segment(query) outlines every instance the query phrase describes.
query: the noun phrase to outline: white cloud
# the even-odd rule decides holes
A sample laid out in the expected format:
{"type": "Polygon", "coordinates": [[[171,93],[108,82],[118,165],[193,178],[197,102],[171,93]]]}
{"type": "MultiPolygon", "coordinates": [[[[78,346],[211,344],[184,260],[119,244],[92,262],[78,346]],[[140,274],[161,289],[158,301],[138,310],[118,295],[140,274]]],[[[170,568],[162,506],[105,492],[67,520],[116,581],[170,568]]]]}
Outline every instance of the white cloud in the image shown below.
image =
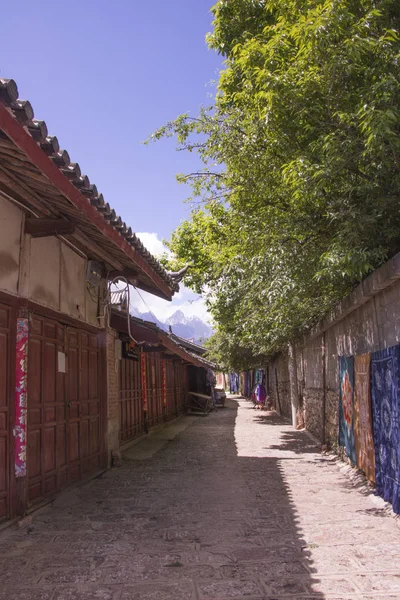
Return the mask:
{"type": "Polygon", "coordinates": [[[171,254],[169,250],[162,242],[163,241],[158,238],[158,234],[154,232],[140,232],[136,233],[137,236],[145,246],[150,253],[157,257],[165,252],[171,254]]]}
{"type": "MultiPolygon", "coordinates": [[[[201,296],[195,294],[181,283],[179,293],[175,294],[171,302],[162,299],[140,290],[138,292],[132,289],[131,294],[131,306],[135,309],[142,313],[151,310],[160,321],[164,321],[176,311],[181,310],[187,317],[196,316],[206,322],[210,322],[211,318],[206,308],[205,303],[201,296]]],[[[156,232],[138,232],[137,235],[142,242],[151,253],[156,256],[169,251],[163,244],[156,232]]]]}

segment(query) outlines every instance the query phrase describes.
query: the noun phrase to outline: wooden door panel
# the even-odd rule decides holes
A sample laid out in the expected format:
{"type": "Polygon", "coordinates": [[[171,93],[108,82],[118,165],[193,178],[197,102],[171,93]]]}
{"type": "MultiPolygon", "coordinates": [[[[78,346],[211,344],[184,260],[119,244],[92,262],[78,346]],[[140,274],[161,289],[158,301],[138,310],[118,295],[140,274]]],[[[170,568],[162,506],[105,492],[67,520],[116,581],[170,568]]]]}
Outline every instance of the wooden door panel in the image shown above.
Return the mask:
{"type": "Polygon", "coordinates": [[[120,363],[119,394],[120,392],[120,439],[122,443],[133,439],[144,432],[144,421],[141,372],[140,361],[136,361],[128,359],[122,359],[120,363]]]}
{"type": "Polygon", "coordinates": [[[53,495],[54,494],[58,491],[57,479],[57,475],[58,474],[54,473],[53,474],[46,476],[44,484],[44,490],[45,496],[53,495]]]}
{"type": "Polygon", "coordinates": [[[42,317],[34,316],[32,320],[29,344],[28,361],[28,392],[29,396],[28,411],[28,435],[29,445],[28,462],[29,496],[30,502],[39,500],[60,490],[67,485],[78,480],[86,473],[101,464],[101,408],[99,392],[101,388],[99,381],[99,362],[100,352],[97,337],[75,328],[68,328],[55,321],[42,317]],[[67,374],[58,372],[58,352],[66,352],[67,374]]]}
{"type": "MultiPolygon", "coordinates": [[[[99,382],[99,370],[100,350],[97,336],[78,330],[68,329],[68,361],[71,368],[68,369],[69,393],[68,399],[69,411],[69,436],[74,440],[68,444],[70,451],[69,460],[73,462],[78,461],[81,476],[101,466],[101,447],[102,441],[100,433],[102,424],[100,394],[101,386],[99,382]],[[76,447],[74,451],[71,443],[76,447]]],[[[77,478],[77,466],[74,463],[70,477],[77,478]]]]}
{"type": "Polygon", "coordinates": [[[73,421],[69,420],[68,427],[68,464],[70,464],[78,461],[80,456],[79,431],[79,421],[73,421]]]}
{"type": "Polygon", "coordinates": [[[59,423],[58,421],[57,425],[56,440],[57,448],[56,453],[57,451],[57,462],[58,468],[66,467],[67,463],[67,445],[66,428],[66,424],[63,422],[59,423]]]}
{"type": "Polygon", "coordinates": [[[29,403],[29,416],[31,407],[36,407],[40,408],[41,398],[41,382],[42,368],[41,363],[42,359],[41,350],[41,341],[32,337],[29,341],[28,360],[29,403]]]}
{"type": "Polygon", "coordinates": [[[147,391],[148,401],[147,400],[148,407],[148,425],[149,429],[153,428],[163,420],[162,386],[161,363],[161,354],[157,352],[147,354],[146,358],[147,362],[147,391]]]}
{"type": "Polygon", "coordinates": [[[65,431],[65,375],[58,373],[58,351],[64,351],[64,327],[55,321],[31,314],[28,359],[28,450],[27,454],[28,476],[28,501],[32,503],[43,499],[61,489],[61,468],[65,462],[66,446],[66,439],[64,434],[59,437],[59,432],[65,431]]]}
{"type": "Polygon", "coordinates": [[[43,463],[44,472],[47,473],[50,471],[56,470],[56,452],[54,452],[56,445],[56,428],[54,423],[53,426],[48,426],[44,428],[43,439],[43,443],[44,465],[43,463]]]}
{"type": "Polygon", "coordinates": [[[43,370],[42,375],[43,379],[42,388],[42,400],[44,405],[50,404],[55,406],[56,400],[56,388],[57,358],[57,339],[51,342],[45,341],[43,344],[43,370]]]}
{"type": "Polygon", "coordinates": [[[7,380],[8,362],[8,345],[9,341],[8,330],[0,330],[0,358],[1,356],[0,365],[0,383],[1,381],[0,390],[0,410],[6,410],[8,405],[7,385],[6,384],[7,380]]]}
{"type": "Polygon", "coordinates": [[[89,423],[87,419],[82,419],[80,423],[80,458],[84,461],[89,455],[89,423]]]}
{"type": "Polygon", "coordinates": [[[97,402],[97,400],[99,397],[99,393],[98,380],[99,382],[98,373],[98,351],[91,350],[89,353],[89,390],[88,398],[97,402]]]}
{"type": "MultiPolygon", "coordinates": [[[[8,456],[7,445],[7,440],[5,436],[0,438],[0,498],[7,490],[7,477],[8,469],[7,460],[8,456]]],[[[1,515],[1,510],[0,513],[1,515]]]]}
{"type": "Polygon", "coordinates": [[[28,421],[27,450],[28,480],[28,497],[31,502],[41,498],[42,494],[42,479],[41,456],[41,428],[33,429],[28,421]]]}

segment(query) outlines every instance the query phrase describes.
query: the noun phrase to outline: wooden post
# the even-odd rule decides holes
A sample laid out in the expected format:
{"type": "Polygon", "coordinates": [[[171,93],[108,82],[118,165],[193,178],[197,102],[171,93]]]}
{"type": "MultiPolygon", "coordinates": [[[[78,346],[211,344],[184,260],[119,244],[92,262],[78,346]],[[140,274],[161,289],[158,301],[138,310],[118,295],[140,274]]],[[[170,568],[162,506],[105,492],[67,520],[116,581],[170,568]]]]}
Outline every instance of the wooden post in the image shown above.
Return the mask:
{"type": "Polygon", "coordinates": [[[290,392],[290,396],[292,413],[292,424],[295,429],[297,425],[298,397],[297,369],[296,354],[295,347],[293,343],[289,343],[288,347],[289,365],[290,392]]]}
{"type": "Polygon", "coordinates": [[[29,293],[29,285],[30,263],[31,241],[31,236],[24,233],[25,227],[25,214],[23,217],[21,232],[20,257],[18,285],[18,294],[23,297],[28,297],[29,293]]]}

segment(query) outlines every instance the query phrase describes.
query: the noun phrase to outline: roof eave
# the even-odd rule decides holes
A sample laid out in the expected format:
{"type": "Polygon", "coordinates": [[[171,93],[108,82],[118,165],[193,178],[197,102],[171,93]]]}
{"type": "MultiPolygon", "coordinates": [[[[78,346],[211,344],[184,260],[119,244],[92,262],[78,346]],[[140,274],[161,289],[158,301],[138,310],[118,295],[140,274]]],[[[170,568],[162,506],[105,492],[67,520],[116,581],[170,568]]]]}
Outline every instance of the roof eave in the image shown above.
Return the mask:
{"type": "Polygon", "coordinates": [[[20,123],[16,119],[7,107],[0,102],[0,128],[27,157],[30,161],[59,191],[72,205],[90,220],[93,225],[125,254],[135,267],[139,269],[150,279],[154,286],[147,286],[145,290],[171,301],[176,289],[171,289],[157,274],[150,266],[143,257],[139,255],[117,230],[107,223],[97,209],[90,204],[87,199],[68,179],[57,167],[20,123]]]}

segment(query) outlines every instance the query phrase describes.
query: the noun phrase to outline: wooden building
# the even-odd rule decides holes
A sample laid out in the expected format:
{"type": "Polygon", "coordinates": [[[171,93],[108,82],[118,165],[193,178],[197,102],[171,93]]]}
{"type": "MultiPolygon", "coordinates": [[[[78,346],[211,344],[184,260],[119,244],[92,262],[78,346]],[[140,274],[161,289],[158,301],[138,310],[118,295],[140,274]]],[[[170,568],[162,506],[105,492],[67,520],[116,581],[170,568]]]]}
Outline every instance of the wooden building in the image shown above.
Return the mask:
{"type": "MultiPolygon", "coordinates": [[[[133,285],[169,300],[178,288],[177,284],[148,252],[80,169],[59,146],[57,138],[49,136],[44,122],[35,120],[30,102],[20,101],[14,81],[0,79],[0,433],[0,521],[10,519],[38,506],[64,488],[106,467],[112,450],[112,428],[115,424],[110,406],[114,370],[112,337],[108,327],[110,298],[108,282],[122,275],[133,285]]],[[[160,390],[151,388],[148,402],[153,408],[159,401],[160,390]]],[[[155,408],[148,420],[154,424],[158,417],[155,408]]],[[[153,365],[149,361],[149,372],[153,373],[153,365]]]]}
{"type": "Polygon", "coordinates": [[[206,385],[203,386],[209,370],[216,366],[204,358],[205,349],[199,346],[195,348],[186,345],[186,340],[165,332],[154,324],[130,317],[130,333],[135,342],[132,341],[128,333],[128,313],[113,310],[111,316],[111,326],[114,330],[118,350],[117,354],[119,419],[118,428],[118,439],[120,446],[126,445],[133,440],[157,426],[177,417],[185,411],[189,392],[207,392],[206,385]]]}

